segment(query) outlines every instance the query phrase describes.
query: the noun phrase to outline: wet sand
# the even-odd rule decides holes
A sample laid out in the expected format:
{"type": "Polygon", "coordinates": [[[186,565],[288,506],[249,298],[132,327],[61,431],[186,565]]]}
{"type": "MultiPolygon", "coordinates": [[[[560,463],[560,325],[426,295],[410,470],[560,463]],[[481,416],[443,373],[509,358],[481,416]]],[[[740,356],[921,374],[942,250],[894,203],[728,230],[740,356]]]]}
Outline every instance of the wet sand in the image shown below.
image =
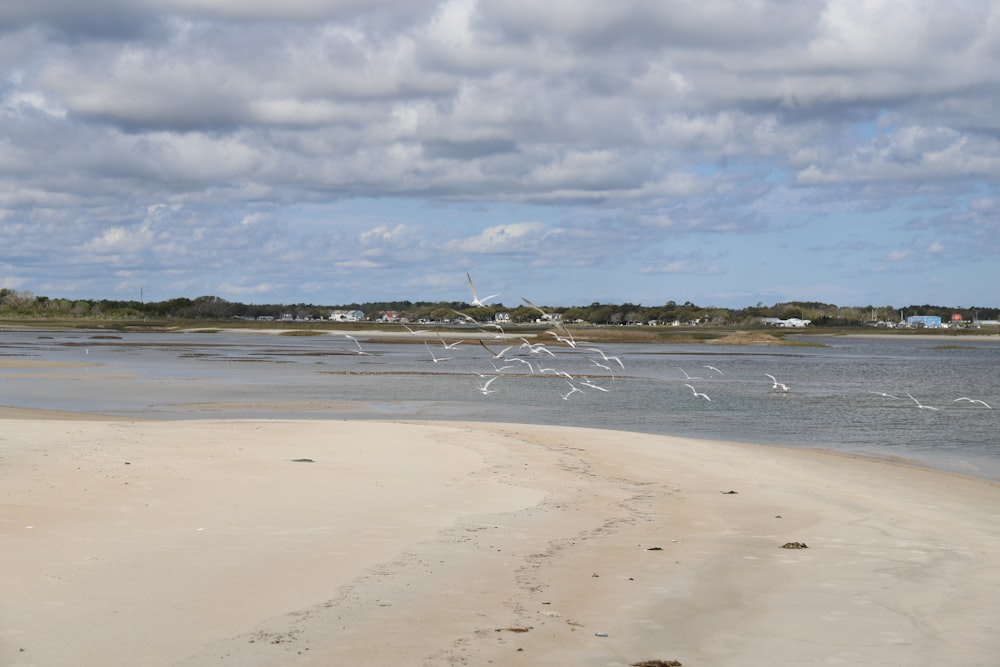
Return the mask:
{"type": "Polygon", "coordinates": [[[1000,620],[1000,485],[988,481],[820,452],[588,429],[471,423],[352,422],[335,420],[157,421],[85,419],[0,408],[0,665],[628,665],[648,660],[676,660],[685,665],[995,665],[1000,645],[994,629],[1000,620]]]}

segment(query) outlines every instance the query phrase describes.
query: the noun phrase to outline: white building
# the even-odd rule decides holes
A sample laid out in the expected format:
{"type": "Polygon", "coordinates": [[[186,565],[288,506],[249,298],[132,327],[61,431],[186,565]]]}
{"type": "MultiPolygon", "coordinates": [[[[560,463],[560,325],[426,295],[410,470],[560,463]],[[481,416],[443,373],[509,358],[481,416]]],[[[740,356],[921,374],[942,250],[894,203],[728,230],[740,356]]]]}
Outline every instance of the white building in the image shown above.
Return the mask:
{"type": "Polygon", "coordinates": [[[364,319],[364,313],[359,310],[337,310],[332,312],[329,318],[331,321],[346,322],[356,322],[364,319]]]}
{"type": "Polygon", "coordinates": [[[765,325],[786,328],[804,328],[811,324],[811,320],[806,320],[795,318],[784,319],[769,317],[759,318],[759,322],[765,325]]]}

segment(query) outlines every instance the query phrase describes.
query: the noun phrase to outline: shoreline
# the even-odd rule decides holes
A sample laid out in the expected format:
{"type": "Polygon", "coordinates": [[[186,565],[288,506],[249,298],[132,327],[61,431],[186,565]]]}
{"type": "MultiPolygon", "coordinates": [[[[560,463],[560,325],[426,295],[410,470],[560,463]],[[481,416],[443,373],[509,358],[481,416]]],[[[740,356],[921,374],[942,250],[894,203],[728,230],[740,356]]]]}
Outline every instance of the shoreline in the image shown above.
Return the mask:
{"type": "MultiPolygon", "coordinates": [[[[913,330],[905,332],[883,330],[876,332],[864,327],[844,329],[811,329],[737,328],[646,326],[633,327],[598,325],[574,325],[570,328],[576,332],[607,332],[607,336],[597,335],[601,344],[625,343],[632,344],[723,344],[728,335],[749,336],[750,341],[733,344],[769,346],[775,342],[752,342],[752,336],[775,338],[778,345],[795,345],[783,339],[800,340],[819,336],[899,340],[951,340],[958,339],[1000,342],[1000,329],[941,329],[930,331],[913,330]]],[[[421,343],[427,340],[437,340],[439,335],[448,340],[460,338],[490,340],[496,334],[475,329],[442,325],[420,325],[430,327],[426,332],[415,334],[399,325],[387,325],[377,328],[363,328],[358,324],[324,324],[323,328],[307,326],[277,328],[272,326],[232,326],[225,323],[207,323],[203,326],[156,327],[148,329],[123,322],[108,326],[108,322],[95,320],[88,326],[18,324],[13,320],[0,323],[0,331],[62,331],[111,335],[126,333],[194,334],[211,335],[238,333],[282,336],[287,335],[329,336],[344,333],[383,341],[421,343]]],[[[543,324],[511,325],[507,338],[537,338],[547,327],[543,324]]]]}
{"type": "Polygon", "coordinates": [[[684,665],[807,664],[990,664],[1000,649],[991,629],[999,619],[991,593],[1000,583],[1000,485],[985,480],[834,452],[568,427],[460,422],[297,420],[198,420],[66,419],[0,410],[5,425],[0,465],[4,550],[0,555],[5,600],[0,605],[0,655],[4,664],[291,664],[629,664],[643,660],[680,660],[684,665]],[[807,549],[781,549],[793,541],[807,549]]]}

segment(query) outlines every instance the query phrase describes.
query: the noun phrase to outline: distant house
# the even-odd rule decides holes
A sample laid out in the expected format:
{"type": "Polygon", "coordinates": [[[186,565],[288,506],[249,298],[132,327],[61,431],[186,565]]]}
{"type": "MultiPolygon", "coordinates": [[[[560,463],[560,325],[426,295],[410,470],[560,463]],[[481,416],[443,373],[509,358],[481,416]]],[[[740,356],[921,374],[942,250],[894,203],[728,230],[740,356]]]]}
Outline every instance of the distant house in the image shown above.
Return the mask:
{"type": "Polygon", "coordinates": [[[499,324],[508,323],[511,321],[510,314],[507,312],[497,312],[494,316],[494,322],[499,324]]]}
{"type": "Polygon", "coordinates": [[[347,322],[356,322],[364,319],[364,313],[359,310],[334,310],[329,317],[330,321],[347,322]]]}
{"type": "Polygon", "coordinates": [[[760,323],[767,326],[773,326],[783,328],[805,328],[811,324],[811,320],[806,320],[798,318],[793,318],[783,319],[771,317],[758,318],[760,323]]]}
{"type": "Polygon", "coordinates": [[[906,318],[908,325],[916,327],[937,328],[941,327],[942,322],[940,316],[928,315],[915,315],[906,318]]]}

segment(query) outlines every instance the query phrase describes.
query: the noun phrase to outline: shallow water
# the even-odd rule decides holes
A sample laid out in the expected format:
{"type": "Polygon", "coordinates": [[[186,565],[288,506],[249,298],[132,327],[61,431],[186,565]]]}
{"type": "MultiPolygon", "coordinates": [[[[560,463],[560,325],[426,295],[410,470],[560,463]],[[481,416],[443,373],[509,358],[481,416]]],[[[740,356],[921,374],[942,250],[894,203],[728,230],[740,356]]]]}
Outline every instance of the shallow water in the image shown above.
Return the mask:
{"type": "MultiPolygon", "coordinates": [[[[495,393],[485,395],[477,388],[496,373],[484,348],[469,342],[452,351],[442,347],[361,340],[362,356],[353,342],[332,334],[311,337],[240,333],[115,333],[79,331],[1,331],[0,357],[95,363],[80,369],[0,369],[0,405],[171,419],[214,418],[452,419],[569,425],[827,449],[881,457],[900,457],[941,469],[1000,479],[1000,371],[1000,341],[993,339],[935,341],[891,338],[809,337],[826,347],[769,347],[694,345],[602,344],[605,354],[622,358],[625,368],[580,349],[550,348],[556,356],[511,349],[536,369],[540,366],[568,372],[580,390],[563,399],[572,387],[563,376],[528,371],[528,365],[516,362],[489,386],[495,393]],[[768,373],[789,386],[788,393],[773,390],[768,373]],[[984,400],[997,410],[955,399],[961,396],[984,400]],[[687,383],[710,396],[710,401],[694,396],[687,383]],[[579,385],[584,376],[607,391],[579,385]],[[453,357],[435,364],[430,353],[453,357]],[[611,366],[612,372],[596,365],[591,359],[611,366]],[[921,410],[915,401],[937,408],[921,410]]],[[[497,351],[505,344],[488,342],[497,351]]]]}

